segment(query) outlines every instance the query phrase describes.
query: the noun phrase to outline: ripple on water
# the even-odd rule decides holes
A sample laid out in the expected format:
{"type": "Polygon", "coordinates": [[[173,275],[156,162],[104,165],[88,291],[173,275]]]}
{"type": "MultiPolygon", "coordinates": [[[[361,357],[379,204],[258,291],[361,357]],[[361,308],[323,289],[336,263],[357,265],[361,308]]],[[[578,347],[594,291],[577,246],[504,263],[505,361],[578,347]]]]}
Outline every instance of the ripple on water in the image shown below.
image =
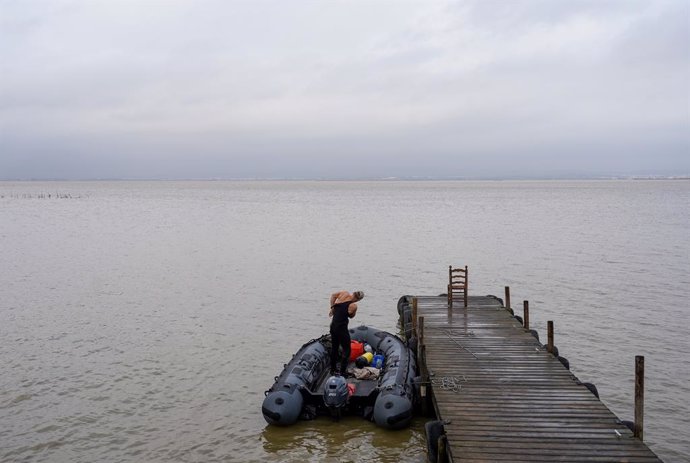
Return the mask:
{"type": "Polygon", "coordinates": [[[11,404],[17,404],[31,399],[32,398],[32,394],[20,394],[13,399],[11,400],[11,404]]]}
{"type": "Polygon", "coordinates": [[[43,433],[56,431],[61,428],[60,427],[56,425],[46,425],[48,426],[38,427],[34,427],[33,431],[37,433],[43,433]]]}

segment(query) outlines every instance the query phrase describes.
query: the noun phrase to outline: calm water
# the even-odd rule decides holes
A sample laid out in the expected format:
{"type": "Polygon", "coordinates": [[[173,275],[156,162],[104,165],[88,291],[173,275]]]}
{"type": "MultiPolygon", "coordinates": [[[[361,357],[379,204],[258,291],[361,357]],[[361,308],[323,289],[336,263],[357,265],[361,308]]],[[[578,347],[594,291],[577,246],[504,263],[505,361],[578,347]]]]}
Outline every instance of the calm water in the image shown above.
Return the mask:
{"type": "Polygon", "coordinates": [[[0,360],[0,461],[65,462],[361,461],[424,462],[423,419],[409,430],[389,433],[357,418],[335,423],[323,419],[286,429],[267,428],[260,411],[263,394],[299,345],[328,331],[328,294],[337,289],[363,289],[367,294],[355,321],[395,331],[397,298],[404,294],[436,295],[444,291],[448,264],[470,265],[472,294],[502,294],[504,285],[511,286],[514,304],[530,299],[532,325],[545,337],[546,320],[555,321],[556,343],[580,380],[595,382],[605,403],[623,419],[633,419],[634,355],[646,355],[645,441],[666,461],[689,461],[690,339],[690,181],[618,181],[526,182],[166,182],[0,183],[0,360]]]}

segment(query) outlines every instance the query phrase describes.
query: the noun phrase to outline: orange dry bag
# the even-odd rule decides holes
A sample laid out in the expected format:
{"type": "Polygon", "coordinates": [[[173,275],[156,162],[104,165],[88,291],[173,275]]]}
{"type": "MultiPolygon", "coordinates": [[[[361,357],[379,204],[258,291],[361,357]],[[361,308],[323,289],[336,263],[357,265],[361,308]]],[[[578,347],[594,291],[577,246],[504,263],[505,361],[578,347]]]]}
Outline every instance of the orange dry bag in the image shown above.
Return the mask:
{"type": "Polygon", "coordinates": [[[358,357],[362,355],[364,351],[364,344],[358,341],[352,340],[351,343],[351,350],[349,360],[353,361],[358,357]]]}

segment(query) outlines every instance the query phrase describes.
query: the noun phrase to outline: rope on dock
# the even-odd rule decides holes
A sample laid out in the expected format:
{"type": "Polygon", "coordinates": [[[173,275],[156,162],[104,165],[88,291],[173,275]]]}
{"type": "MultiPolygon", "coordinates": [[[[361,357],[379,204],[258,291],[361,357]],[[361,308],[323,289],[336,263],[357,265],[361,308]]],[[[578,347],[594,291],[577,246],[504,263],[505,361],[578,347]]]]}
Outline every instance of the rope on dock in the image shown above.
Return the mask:
{"type": "Polygon", "coordinates": [[[456,376],[446,376],[438,378],[431,378],[431,384],[435,386],[439,387],[439,389],[444,390],[451,392],[460,392],[461,387],[461,382],[465,382],[467,381],[463,375],[462,379],[456,376]]]}
{"type": "Polygon", "coordinates": [[[449,338],[449,339],[455,343],[460,347],[465,350],[469,353],[476,359],[478,360],[479,358],[472,352],[459,342],[455,339],[452,336],[449,330],[444,331],[449,338]]]}

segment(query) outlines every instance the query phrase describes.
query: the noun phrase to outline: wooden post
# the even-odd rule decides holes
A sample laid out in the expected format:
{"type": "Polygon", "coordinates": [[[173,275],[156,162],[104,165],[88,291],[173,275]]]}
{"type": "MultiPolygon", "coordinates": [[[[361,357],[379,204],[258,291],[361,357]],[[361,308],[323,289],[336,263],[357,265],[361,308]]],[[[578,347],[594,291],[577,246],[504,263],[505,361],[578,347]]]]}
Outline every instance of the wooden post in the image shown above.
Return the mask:
{"type": "Polygon", "coordinates": [[[424,345],[424,318],[422,315],[420,318],[419,316],[418,329],[419,330],[418,337],[418,346],[420,346],[424,345]]]}
{"type": "Polygon", "coordinates": [[[422,348],[424,344],[424,317],[420,316],[418,321],[418,325],[417,327],[418,331],[417,336],[417,359],[420,356],[422,348]]]}
{"type": "Polygon", "coordinates": [[[644,417],[644,356],[635,356],[635,399],[634,422],[634,430],[633,435],[641,441],[643,440],[644,417]]]}
{"type": "Polygon", "coordinates": [[[523,300],[523,325],[525,329],[529,330],[529,301],[525,300],[524,302],[523,300]]]}
{"type": "Polygon", "coordinates": [[[415,337],[417,334],[417,322],[418,302],[417,297],[413,297],[412,302],[412,332],[415,337]]]}
{"type": "Polygon", "coordinates": [[[547,334],[548,338],[547,345],[547,350],[549,353],[553,353],[554,339],[554,330],[553,321],[548,321],[547,324],[547,334]]]}
{"type": "Polygon", "coordinates": [[[464,308],[468,307],[468,289],[469,281],[468,268],[469,267],[465,266],[465,273],[464,302],[464,308]]]}
{"type": "Polygon", "coordinates": [[[449,270],[448,291],[448,309],[452,309],[453,302],[452,297],[452,287],[451,289],[452,281],[452,266],[449,266],[449,270]]]}
{"type": "Polygon", "coordinates": [[[511,308],[510,293],[510,288],[509,286],[505,286],[505,308],[509,309],[511,308]]]}
{"type": "Polygon", "coordinates": [[[420,353],[417,360],[420,366],[420,370],[422,378],[422,383],[420,387],[420,394],[422,398],[421,403],[421,410],[423,415],[426,416],[428,411],[427,386],[429,382],[429,378],[428,371],[426,363],[426,350],[425,345],[421,345],[420,349],[420,353]]]}

